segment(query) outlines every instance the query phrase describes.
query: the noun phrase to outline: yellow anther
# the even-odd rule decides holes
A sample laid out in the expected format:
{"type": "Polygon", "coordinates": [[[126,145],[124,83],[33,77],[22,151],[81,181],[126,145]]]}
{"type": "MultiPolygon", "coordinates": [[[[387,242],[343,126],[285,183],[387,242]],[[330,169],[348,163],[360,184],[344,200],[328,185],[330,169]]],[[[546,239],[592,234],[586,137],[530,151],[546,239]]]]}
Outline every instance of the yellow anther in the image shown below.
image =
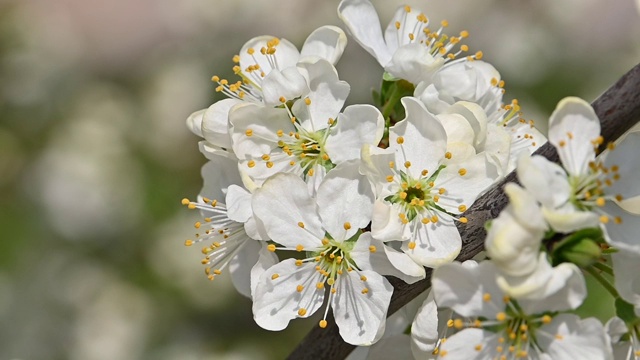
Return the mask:
{"type": "Polygon", "coordinates": [[[324,282],[319,282],[316,284],[316,288],[319,289],[323,289],[324,287],[324,282]]]}
{"type": "Polygon", "coordinates": [[[248,50],[247,48],[247,52],[249,55],[253,55],[255,51],[253,48],[249,48],[248,50]]]}
{"type": "Polygon", "coordinates": [[[273,244],[269,244],[267,247],[268,251],[273,252],[277,251],[276,250],[276,246],[273,244]]]}
{"type": "Polygon", "coordinates": [[[189,240],[185,240],[184,245],[187,246],[192,246],[194,244],[193,240],[187,239],[189,240]]]}
{"type": "Polygon", "coordinates": [[[458,205],[458,210],[461,212],[465,212],[467,209],[466,205],[460,205],[459,207],[458,205]]]}
{"type": "Polygon", "coordinates": [[[605,199],[603,197],[599,197],[596,201],[597,206],[601,207],[605,205],[605,199]]]}
{"type": "Polygon", "coordinates": [[[360,279],[362,280],[360,281],[367,281],[367,280],[366,276],[362,275],[360,279]]]}
{"type": "Polygon", "coordinates": [[[396,140],[397,143],[399,144],[403,144],[404,142],[404,138],[401,136],[399,136],[396,140]]]}
{"type": "Polygon", "coordinates": [[[307,97],[307,98],[304,99],[304,101],[306,105],[310,105],[311,103],[311,99],[307,97]]]}
{"type": "Polygon", "coordinates": [[[431,218],[431,220],[433,223],[437,223],[438,221],[438,219],[437,215],[433,215],[431,218]]]}
{"type": "Polygon", "coordinates": [[[505,320],[506,318],[506,313],[502,312],[500,312],[496,314],[496,320],[500,321],[501,322],[505,320]]]}
{"type": "Polygon", "coordinates": [[[463,328],[464,327],[464,323],[462,319],[454,319],[453,323],[453,327],[459,330],[463,328]]]}
{"type": "Polygon", "coordinates": [[[298,311],[298,315],[301,316],[305,316],[307,312],[308,311],[304,308],[300,308],[298,311]]]}
{"type": "Polygon", "coordinates": [[[298,266],[302,266],[303,262],[302,260],[298,259],[295,261],[295,265],[298,266]]]}
{"type": "Polygon", "coordinates": [[[184,205],[189,205],[190,203],[189,199],[185,198],[184,197],[181,201],[181,204],[184,205]]]}
{"type": "Polygon", "coordinates": [[[468,221],[469,220],[465,217],[462,217],[458,219],[461,223],[466,224],[468,221]]]}
{"type": "Polygon", "coordinates": [[[559,141],[558,145],[561,147],[563,147],[567,144],[566,143],[564,140],[560,140],[562,141],[559,141]]]}
{"type": "Polygon", "coordinates": [[[490,293],[486,293],[484,294],[483,295],[483,301],[488,302],[491,300],[491,295],[490,293]]]}
{"type": "Polygon", "coordinates": [[[253,135],[253,130],[251,129],[247,129],[245,132],[246,136],[249,137],[253,135]]]}
{"type": "Polygon", "coordinates": [[[188,206],[188,209],[194,209],[196,208],[196,204],[194,203],[190,203],[186,206],[188,206]]]}
{"type": "Polygon", "coordinates": [[[405,5],[404,8],[405,12],[410,13],[411,11],[411,7],[409,5],[405,5]]]}
{"type": "Polygon", "coordinates": [[[273,280],[274,280],[278,278],[279,276],[279,274],[275,273],[271,276],[272,281],[273,280]]]}
{"type": "Polygon", "coordinates": [[[607,144],[607,149],[611,151],[612,150],[614,150],[616,146],[615,143],[611,142],[607,144]]]}
{"type": "Polygon", "coordinates": [[[461,51],[465,52],[469,51],[469,47],[465,44],[466,45],[461,45],[460,48],[461,51]]]}
{"type": "Polygon", "coordinates": [[[369,246],[369,250],[371,253],[375,253],[377,251],[376,246],[372,245],[369,246]]]}
{"type": "Polygon", "coordinates": [[[411,166],[411,162],[410,161],[406,161],[404,164],[405,168],[409,168],[411,166]]]}
{"type": "Polygon", "coordinates": [[[214,82],[219,82],[220,80],[221,79],[217,76],[214,76],[210,79],[214,82]]]}
{"type": "Polygon", "coordinates": [[[266,163],[266,167],[268,168],[272,168],[274,165],[274,163],[270,161],[267,161],[266,163]]]}
{"type": "Polygon", "coordinates": [[[413,33],[409,33],[408,36],[411,41],[413,41],[415,39],[415,35],[413,33]]]}
{"type": "Polygon", "coordinates": [[[402,200],[406,199],[407,195],[407,193],[403,191],[403,192],[400,193],[399,196],[402,200]]]}
{"type": "Polygon", "coordinates": [[[270,159],[270,155],[266,154],[265,154],[261,156],[262,160],[267,161],[271,160],[270,159]]]}
{"type": "Polygon", "coordinates": [[[431,220],[427,217],[425,217],[421,219],[421,223],[424,224],[428,224],[430,221],[431,220]]]}
{"type": "Polygon", "coordinates": [[[322,156],[322,159],[325,161],[329,161],[330,158],[328,154],[324,153],[322,156]]]}
{"type": "Polygon", "coordinates": [[[396,28],[397,29],[399,30],[401,25],[402,24],[398,21],[397,20],[394,24],[396,28]]]}
{"type": "Polygon", "coordinates": [[[465,168],[462,168],[458,170],[459,175],[462,176],[466,175],[467,171],[465,168]]]}
{"type": "Polygon", "coordinates": [[[464,30],[460,32],[460,37],[463,38],[467,38],[469,36],[469,32],[465,30],[464,30]]]}
{"type": "Polygon", "coordinates": [[[435,195],[434,194],[433,199],[434,202],[438,202],[440,198],[439,195],[435,195]]]}
{"type": "Polygon", "coordinates": [[[329,240],[327,238],[323,238],[321,241],[323,245],[325,245],[329,244],[329,240]]]}
{"type": "Polygon", "coordinates": [[[482,51],[478,51],[477,53],[476,51],[475,58],[477,60],[481,60],[483,57],[483,53],[482,51]]]}
{"type": "Polygon", "coordinates": [[[370,291],[369,290],[368,288],[364,288],[361,292],[362,294],[366,294],[370,291]]]}
{"type": "Polygon", "coordinates": [[[349,222],[345,222],[344,225],[343,224],[345,230],[347,230],[351,229],[351,224],[349,222]]]}
{"type": "Polygon", "coordinates": [[[324,320],[320,320],[319,323],[319,327],[324,329],[325,328],[327,327],[327,321],[323,319],[324,320]]]}
{"type": "Polygon", "coordinates": [[[281,96],[280,98],[279,96],[279,100],[281,103],[285,103],[286,102],[286,98],[284,96],[281,96]]]}
{"type": "Polygon", "coordinates": [[[297,224],[300,228],[304,228],[305,226],[303,222],[298,222],[297,224]]]}
{"type": "Polygon", "coordinates": [[[479,352],[480,351],[481,351],[483,347],[482,348],[482,344],[479,344],[475,346],[474,349],[479,352]]]}
{"type": "Polygon", "coordinates": [[[599,219],[601,223],[606,224],[609,222],[609,217],[605,215],[601,215],[599,219]]]}
{"type": "Polygon", "coordinates": [[[448,27],[449,25],[448,21],[446,20],[442,20],[441,22],[441,26],[444,27],[448,27]]]}
{"type": "Polygon", "coordinates": [[[294,162],[293,160],[289,162],[290,167],[291,166],[294,166],[295,164],[295,160],[294,162]]]}
{"type": "Polygon", "coordinates": [[[445,158],[447,159],[451,159],[452,158],[452,154],[450,152],[446,152],[445,154],[445,158]]]}
{"type": "Polygon", "coordinates": [[[195,222],[194,225],[195,228],[198,229],[201,227],[201,223],[199,222],[195,222]]]}
{"type": "MultiPolygon", "coordinates": [[[[334,278],[330,278],[327,280],[327,284],[331,286],[334,285],[335,281],[335,279],[334,278]]],[[[326,276],[330,275],[327,273],[328,274],[323,274],[326,276]]]]}
{"type": "Polygon", "coordinates": [[[624,221],[623,220],[621,217],[617,216],[615,217],[614,218],[614,223],[616,224],[620,224],[624,221]]]}
{"type": "Polygon", "coordinates": [[[303,245],[299,244],[297,245],[296,246],[296,251],[301,252],[305,249],[304,248],[303,245]]]}
{"type": "Polygon", "coordinates": [[[213,269],[213,273],[216,275],[219,275],[223,272],[219,269],[215,269],[214,271],[213,269]]]}
{"type": "Polygon", "coordinates": [[[253,168],[255,165],[255,161],[253,160],[249,160],[251,161],[248,161],[247,165],[249,168],[253,168]]]}
{"type": "Polygon", "coordinates": [[[394,178],[394,176],[393,175],[390,175],[386,176],[387,183],[388,182],[393,182],[394,178]]]}

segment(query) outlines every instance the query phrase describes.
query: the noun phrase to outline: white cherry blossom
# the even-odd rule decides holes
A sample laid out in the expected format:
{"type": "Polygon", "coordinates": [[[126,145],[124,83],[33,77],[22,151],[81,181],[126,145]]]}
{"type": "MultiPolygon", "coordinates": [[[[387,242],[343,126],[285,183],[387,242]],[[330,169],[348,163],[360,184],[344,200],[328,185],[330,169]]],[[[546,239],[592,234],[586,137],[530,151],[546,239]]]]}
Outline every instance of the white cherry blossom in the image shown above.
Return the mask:
{"type": "Polygon", "coordinates": [[[458,218],[493,181],[489,174],[488,165],[483,156],[470,158],[466,163],[448,163],[451,154],[446,151],[447,135],[439,120],[427,111],[416,98],[406,97],[401,100],[407,117],[390,128],[390,146],[387,150],[367,146],[363,150],[363,163],[362,170],[375,185],[377,194],[371,229],[373,238],[384,241],[403,241],[402,248],[414,261],[424,266],[434,267],[454,259],[460,251],[461,239],[455,223],[459,221],[466,222],[466,218],[458,218]]]}
{"type": "Polygon", "coordinates": [[[279,246],[272,244],[270,250],[290,250],[305,253],[302,259],[287,259],[254,275],[259,275],[253,298],[254,319],[261,327],[271,330],[282,330],[293,318],[306,318],[318,310],[324,302],[326,295],[328,304],[319,325],[324,328],[330,307],[343,339],[352,345],[368,345],[373,343],[382,335],[387,309],[393,289],[387,280],[377,273],[365,268],[352,257],[352,246],[370,233],[361,234],[360,228],[366,227],[370,220],[374,197],[370,184],[358,171],[357,161],[350,161],[339,165],[326,176],[318,189],[316,199],[311,196],[304,181],[293,174],[282,173],[272,176],[255,192],[253,200],[253,211],[264,224],[267,233],[279,246]]]}
{"type": "Polygon", "coordinates": [[[640,242],[636,239],[640,226],[638,215],[623,210],[617,203],[640,194],[640,184],[637,180],[640,176],[640,132],[632,133],[616,146],[610,143],[608,153],[596,159],[595,148],[602,143],[599,120],[591,106],[582,99],[570,97],[562,100],[550,117],[549,140],[558,150],[562,166],[555,164],[540,156],[528,157],[520,157],[518,164],[518,177],[527,190],[532,193],[541,204],[545,219],[555,231],[569,232],[584,228],[601,226],[605,231],[605,237],[613,246],[640,253],[640,242]]]}
{"type": "Polygon", "coordinates": [[[254,240],[263,236],[251,214],[248,216],[238,215],[244,208],[245,203],[241,201],[236,202],[237,196],[228,196],[234,193],[242,182],[235,161],[219,155],[211,155],[209,161],[202,168],[202,176],[205,183],[196,203],[183,198],[182,203],[190,209],[199,209],[204,219],[195,223],[194,227],[200,231],[194,239],[185,240],[185,246],[191,246],[203,243],[201,251],[205,256],[201,263],[205,266],[205,273],[210,280],[214,280],[216,276],[221,274],[228,266],[232,277],[233,284],[240,293],[248,297],[251,295],[250,270],[257,262],[259,256],[263,256],[264,261],[274,264],[278,259],[267,251],[267,243],[254,240]],[[253,238],[248,235],[252,234],[253,238]]]}
{"type": "Polygon", "coordinates": [[[446,64],[482,58],[482,52],[466,57],[455,59],[462,53],[468,51],[468,46],[460,45],[460,41],[468,36],[468,31],[462,31],[459,36],[448,36],[443,33],[444,28],[449,25],[446,21],[442,21],[441,26],[437,31],[431,31],[428,27],[429,21],[425,14],[408,6],[399,7],[386,29],[383,37],[379,18],[375,9],[369,0],[342,0],[338,8],[338,13],[351,34],[360,45],[375,58],[384,69],[395,78],[404,79],[414,84],[429,79],[432,74],[446,64]],[[454,52],[454,48],[459,45],[459,50],[454,52]]]}
{"type": "Polygon", "coordinates": [[[340,81],[334,67],[326,60],[316,60],[312,62],[302,62],[297,65],[310,87],[310,91],[305,98],[297,100],[290,107],[286,104],[277,108],[266,108],[253,104],[244,104],[236,106],[230,113],[231,131],[234,152],[238,156],[241,170],[254,182],[259,185],[272,175],[281,172],[290,172],[302,177],[313,191],[318,187],[327,171],[342,162],[360,158],[360,150],[363,144],[377,145],[382,137],[384,130],[384,121],[381,113],[372,105],[350,105],[340,112],[349,91],[349,86],[344,81],[340,81]]]}

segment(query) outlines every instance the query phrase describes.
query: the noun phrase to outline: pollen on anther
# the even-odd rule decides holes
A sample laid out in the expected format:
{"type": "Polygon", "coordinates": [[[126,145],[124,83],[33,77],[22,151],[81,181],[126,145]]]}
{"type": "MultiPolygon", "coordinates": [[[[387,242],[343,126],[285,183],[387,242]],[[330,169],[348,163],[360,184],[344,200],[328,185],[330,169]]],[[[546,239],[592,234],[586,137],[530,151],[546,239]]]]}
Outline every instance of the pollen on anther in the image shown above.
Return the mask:
{"type": "Polygon", "coordinates": [[[601,215],[599,219],[601,223],[606,224],[609,222],[609,217],[605,215],[601,215]]]}
{"type": "Polygon", "coordinates": [[[304,228],[305,226],[303,222],[298,222],[297,224],[300,228],[304,228]]]}
{"type": "Polygon", "coordinates": [[[311,103],[311,99],[307,97],[307,98],[304,99],[304,101],[306,105],[310,105],[311,103]]]}
{"type": "Polygon", "coordinates": [[[428,170],[424,169],[423,169],[421,173],[422,176],[426,176],[428,174],[428,170]]]}
{"type": "Polygon", "coordinates": [[[405,167],[408,168],[411,166],[411,162],[410,161],[406,161],[404,164],[405,167]]]}
{"type": "Polygon", "coordinates": [[[323,319],[324,320],[320,320],[319,323],[319,327],[324,329],[325,328],[327,327],[327,321],[323,319]]]}
{"type": "Polygon", "coordinates": [[[272,281],[273,280],[276,280],[279,276],[279,274],[275,273],[271,276],[272,281]]]}
{"type": "Polygon", "coordinates": [[[369,250],[371,253],[375,253],[377,249],[376,250],[376,246],[372,245],[369,246],[369,250]]]}
{"type": "Polygon", "coordinates": [[[286,98],[283,96],[282,95],[279,99],[279,100],[281,103],[285,103],[286,102],[286,98]]]}
{"type": "Polygon", "coordinates": [[[248,137],[251,137],[253,135],[253,131],[252,129],[248,129],[245,131],[245,135],[248,137]]]}
{"type": "Polygon", "coordinates": [[[303,316],[306,315],[307,311],[305,308],[299,308],[298,313],[299,316],[303,316]]]}
{"type": "Polygon", "coordinates": [[[430,221],[431,220],[427,217],[425,217],[421,219],[421,223],[424,224],[428,224],[430,221]]]}
{"type": "Polygon", "coordinates": [[[349,222],[345,222],[344,225],[343,224],[345,230],[347,230],[351,229],[351,224],[349,222]]]}
{"type": "Polygon", "coordinates": [[[446,152],[445,154],[445,158],[447,159],[451,159],[452,158],[452,154],[450,152],[446,152]]]}
{"type": "Polygon", "coordinates": [[[269,244],[267,247],[268,251],[273,252],[277,251],[276,250],[276,245],[272,244],[269,244]]]}
{"type": "Polygon", "coordinates": [[[249,168],[253,168],[255,165],[255,161],[253,160],[249,160],[251,161],[248,161],[247,165],[249,168]]]}
{"type": "Polygon", "coordinates": [[[491,299],[491,295],[490,293],[487,293],[483,294],[483,301],[485,302],[489,302],[491,299]]]}
{"type": "Polygon", "coordinates": [[[461,223],[465,224],[469,221],[468,220],[466,217],[461,217],[458,219],[461,223]]]}
{"type": "Polygon", "coordinates": [[[459,207],[458,205],[458,210],[461,212],[465,212],[467,209],[466,205],[460,205],[459,207]]]}
{"type": "Polygon", "coordinates": [[[399,136],[396,140],[397,143],[399,144],[403,144],[404,142],[404,138],[401,136],[399,136]]]}
{"type": "Polygon", "coordinates": [[[501,321],[501,322],[505,320],[506,318],[506,313],[502,312],[500,312],[496,314],[496,320],[501,321]]]}
{"type": "Polygon", "coordinates": [[[190,203],[189,199],[185,198],[184,197],[181,201],[181,204],[184,205],[189,205],[190,203]]]}
{"type": "Polygon", "coordinates": [[[192,241],[194,240],[187,239],[189,240],[185,240],[184,245],[187,246],[192,246],[194,242],[192,241]]]}
{"type": "Polygon", "coordinates": [[[296,251],[301,252],[305,249],[304,248],[303,245],[299,244],[297,245],[296,246],[296,251]]]}
{"type": "Polygon", "coordinates": [[[316,284],[316,288],[319,289],[319,290],[324,288],[324,282],[319,282],[316,284]]]}
{"type": "Polygon", "coordinates": [[[467,171],[465,168],[462,168],[458,170],[459,175],[462,176],[466,175],[467,171]]]}
{"type": "Polygon", "coordinates": [[[364,288],[361,292],[362,294],[366,294],[370,291],[369,290],[368,288],[364,288]]]}
{"type": "Polygon", "coordinates": [[[409,242],[408,244],[408,248],[412,250],[415,249],[416,245],[416,243],[414,242],[409,242]]]}

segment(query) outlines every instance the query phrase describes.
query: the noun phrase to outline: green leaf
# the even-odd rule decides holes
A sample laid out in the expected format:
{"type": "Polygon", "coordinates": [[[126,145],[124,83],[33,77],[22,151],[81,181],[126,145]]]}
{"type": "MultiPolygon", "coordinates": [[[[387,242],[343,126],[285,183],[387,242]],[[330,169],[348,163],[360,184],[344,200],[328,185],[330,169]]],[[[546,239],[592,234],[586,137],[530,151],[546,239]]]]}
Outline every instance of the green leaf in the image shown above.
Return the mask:
{"type": "Polygon", "coordinates": [[[615,303],[616,315],[620,318],[627,324],[634,324],[639,320],[635,313],[634,309],[634,305],[631,304],[620,298],[616,298],[615,303]]]}

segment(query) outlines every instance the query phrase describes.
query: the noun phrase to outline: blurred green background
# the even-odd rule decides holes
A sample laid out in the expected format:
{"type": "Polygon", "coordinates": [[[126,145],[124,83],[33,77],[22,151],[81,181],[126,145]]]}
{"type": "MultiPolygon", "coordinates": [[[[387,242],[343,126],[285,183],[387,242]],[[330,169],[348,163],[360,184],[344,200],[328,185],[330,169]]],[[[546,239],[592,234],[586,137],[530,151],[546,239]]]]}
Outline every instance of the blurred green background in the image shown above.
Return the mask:
{"type": "MultiPolygon", "coordinates": [[[[201,185],[199,168],[205,161],[197,150],[197,137],[189,133],[184,124],[187,115],[217,100],[211,75],[231,76],[232,57],[250,37],[266,34],[287,38],[299,46],[313,29],[326,24],[341,25],[336,15],[337,1],[272,0],[268,1],[46,0],[0,1],[0,359],[106,359],[282,359],[316,321],[295,321],[286,332],[274,333],[260,329],[252,320],[250,301],[237,295],[225,275],[210,283],[202,271],[198,250],[182,246],[185,239],[193,236],[196,214],[179,205],[183,197],[195,198],[201,185]]],[[[506,81],[507,99],[518,98],[528,120],[534,118],[544,131],[546,118],[560,98],[574,94],[590,101],[640,60],[640,17],[633,0],[432,0],[407,2],[425,12],[435,24],[449,19],[451,33],[469,29],[471,50],[484,50],[484,59],[494,64],[506,81]]],[[[352,40],[337,67],[341,77],[352,85],[349,103],[368,102],[371,89],[377,86],[383,70],[352,40]]],[[[385,27],[399,1],[374,1],[385,27]]]]}

